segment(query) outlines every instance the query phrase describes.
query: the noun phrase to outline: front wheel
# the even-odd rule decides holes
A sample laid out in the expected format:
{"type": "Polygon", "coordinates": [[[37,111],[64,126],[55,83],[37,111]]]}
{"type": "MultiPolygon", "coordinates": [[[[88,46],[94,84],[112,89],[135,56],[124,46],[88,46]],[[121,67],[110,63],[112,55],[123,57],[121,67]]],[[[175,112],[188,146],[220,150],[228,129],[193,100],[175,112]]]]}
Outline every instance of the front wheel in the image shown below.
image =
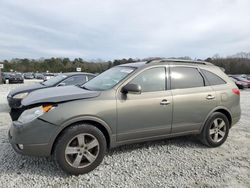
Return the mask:
{"type": "Polygon", "coordinates": [[[88,124],[77,124],[79,125],[74,125],[70,127],[63,131],[63,132],[55,144],[53,156],[55,163],[63,170],[68,173],[73,175],[77,175],[87,173],[91,171],[97,167],[102,161],[104,157],[106,150],[107,145],[106,140],[103,134],[99,129],[92,125],[88,124]]]}
{"type": "Polygon", "coordinates": [[[200,136],[201,137],[201,141],[206,145],[210,147],[217,147],[223,144],[226,140],[228,136],[229,130],[229,122],[227,117],[223,114],[219,112],[215,112],[210,116],[205,124],[202,132],[200,136]]]}

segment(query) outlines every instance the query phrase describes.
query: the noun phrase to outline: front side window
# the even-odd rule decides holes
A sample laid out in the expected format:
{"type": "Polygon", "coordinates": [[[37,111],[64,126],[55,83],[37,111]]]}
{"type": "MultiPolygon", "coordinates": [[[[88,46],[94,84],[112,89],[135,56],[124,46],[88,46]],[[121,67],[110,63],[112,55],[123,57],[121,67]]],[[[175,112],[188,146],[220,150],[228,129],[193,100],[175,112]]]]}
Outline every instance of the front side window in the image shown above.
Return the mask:
{"type": "Polygon", "coordinates": [[[93,90],[100,91],[107,90],[112,88],[120,82],[126,77],[133,72],[136,68],[132,67],[120,66],[116,66],[118,67],[114,67],[100,74],[89,81],[82,86],[84,88],[89,90],[93,90]]]}
{"type": "Polygon", "coordinates": [[[166,71],[164,67],[160,67],[158,68],[152,68],[144,71],[134,78],[130,83],[140,85],[142,89],[142,92],[147,92],[162,91],[166,90],[166,71]]]}
{"type": "Polygon", "coordinates": [[[202,87],[206,84],[204,84],[204,80],[200,73],[196,68],[188,67],[173,67],[172,66],[170,75],[171,79],[171,89],[181,89],[198,87],[202,87]]]}
{"type": "Polygon", "coordinates": [[[208,80],[208,81],[210,84],[211,85],[219,85],[227,83],[221,78],[215,74],[209,71],[203,69],[201,70],[202,72],[208,80]]]}

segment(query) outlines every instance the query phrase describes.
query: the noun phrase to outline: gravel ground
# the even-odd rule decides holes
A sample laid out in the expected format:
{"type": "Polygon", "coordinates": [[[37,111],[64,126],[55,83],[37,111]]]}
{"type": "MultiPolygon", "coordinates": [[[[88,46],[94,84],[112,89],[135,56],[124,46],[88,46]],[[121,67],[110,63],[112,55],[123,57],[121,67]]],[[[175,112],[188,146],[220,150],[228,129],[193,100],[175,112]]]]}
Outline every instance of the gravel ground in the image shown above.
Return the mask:
{"type": "Polygon", "coordinates": [[[101,165],[97,169],[87,174],[78,176],[67,176],[60,170],[56,168],[50,158],[38,158],[26,156],[22,156],[14,152],[9,143],[7,137],[7,131],[11,123],[8,113],[8,107],[5,99],[9,90],[19,85],[0,85],[0,187],[101,187],[238,187],[250,187],[250,119],[249,115],[250,107],[250,90],[241,92],[242,118],[231,130],[227,141],[220,148],[208,148],[199,143],[194,136],[182,137],[158,141],[119,147],[108,152],[101,165]]]}

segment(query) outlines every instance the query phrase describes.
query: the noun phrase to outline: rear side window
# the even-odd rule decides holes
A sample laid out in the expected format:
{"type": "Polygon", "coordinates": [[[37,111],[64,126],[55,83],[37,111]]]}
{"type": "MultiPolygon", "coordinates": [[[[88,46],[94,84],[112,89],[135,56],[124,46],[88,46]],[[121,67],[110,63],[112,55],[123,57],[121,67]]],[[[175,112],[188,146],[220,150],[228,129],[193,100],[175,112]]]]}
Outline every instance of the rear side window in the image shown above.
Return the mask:
{"type": "Polygon", "coordinates": [[[204,84],[204,79],[201,75],[199,71],[195,68],[189,67],[175,67],[171,68],[171,75],[170,73],[171,79],[171,89],[182,89],[187,88],[202,87],[206,84],[204,84]]]}
{"type": "Polygon", "coordinates": [[[87,79],[88,81],[95,77],[94,75],[87,75],[87,79]]]}
{"type": "Polygon", "coordinates": [[[130,82],[131,83],[140,85],[142,89],[142,92],[149,92],[162,91],[166,90],[166,73],[165,68],[161,67],[159,68],[153,68],[146,70],[145,71],[141,73],[130,82]]]}
{"type": "Polygon", "coordinates": [[[210,84],[211,85],[217,85],[226,84],[226,82],[221,78],[215,74],[209,71],[203,69],[201,70],[202,72],[205,76],[210,84]]]}
{"type": "Polygon", "coordinates": [[[62,81],[66,84],[64,85],[73,85],[82,84],[86,82],[86,76],[84,75],[78,75],[76,76],[70,76],[72,77],[65,79],[67,80],[62,81]]]}

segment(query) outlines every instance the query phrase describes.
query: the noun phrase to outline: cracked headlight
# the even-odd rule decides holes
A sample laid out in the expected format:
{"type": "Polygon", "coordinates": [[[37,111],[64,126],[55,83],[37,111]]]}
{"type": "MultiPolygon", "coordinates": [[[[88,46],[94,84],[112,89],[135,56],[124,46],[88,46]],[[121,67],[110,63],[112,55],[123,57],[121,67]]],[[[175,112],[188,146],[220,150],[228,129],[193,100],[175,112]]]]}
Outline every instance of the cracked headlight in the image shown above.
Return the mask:
{"type": "Polygon", "coordinates": [[[25,110],[20,116],[18,119],[18,121],[22,123],[26,123],[30,122],[39,117],[45,113],[46,113],[53,109],[55,107],[51,105],[43,105],[41,106],[36,107],[29,109],[25,110]]]}
{"type": "Polygon", "coordinates": [[[29,93],[27,92],[23,93],[20,93],[13,96],[14,99],[22,99],[26,97],[29,93]]]}

